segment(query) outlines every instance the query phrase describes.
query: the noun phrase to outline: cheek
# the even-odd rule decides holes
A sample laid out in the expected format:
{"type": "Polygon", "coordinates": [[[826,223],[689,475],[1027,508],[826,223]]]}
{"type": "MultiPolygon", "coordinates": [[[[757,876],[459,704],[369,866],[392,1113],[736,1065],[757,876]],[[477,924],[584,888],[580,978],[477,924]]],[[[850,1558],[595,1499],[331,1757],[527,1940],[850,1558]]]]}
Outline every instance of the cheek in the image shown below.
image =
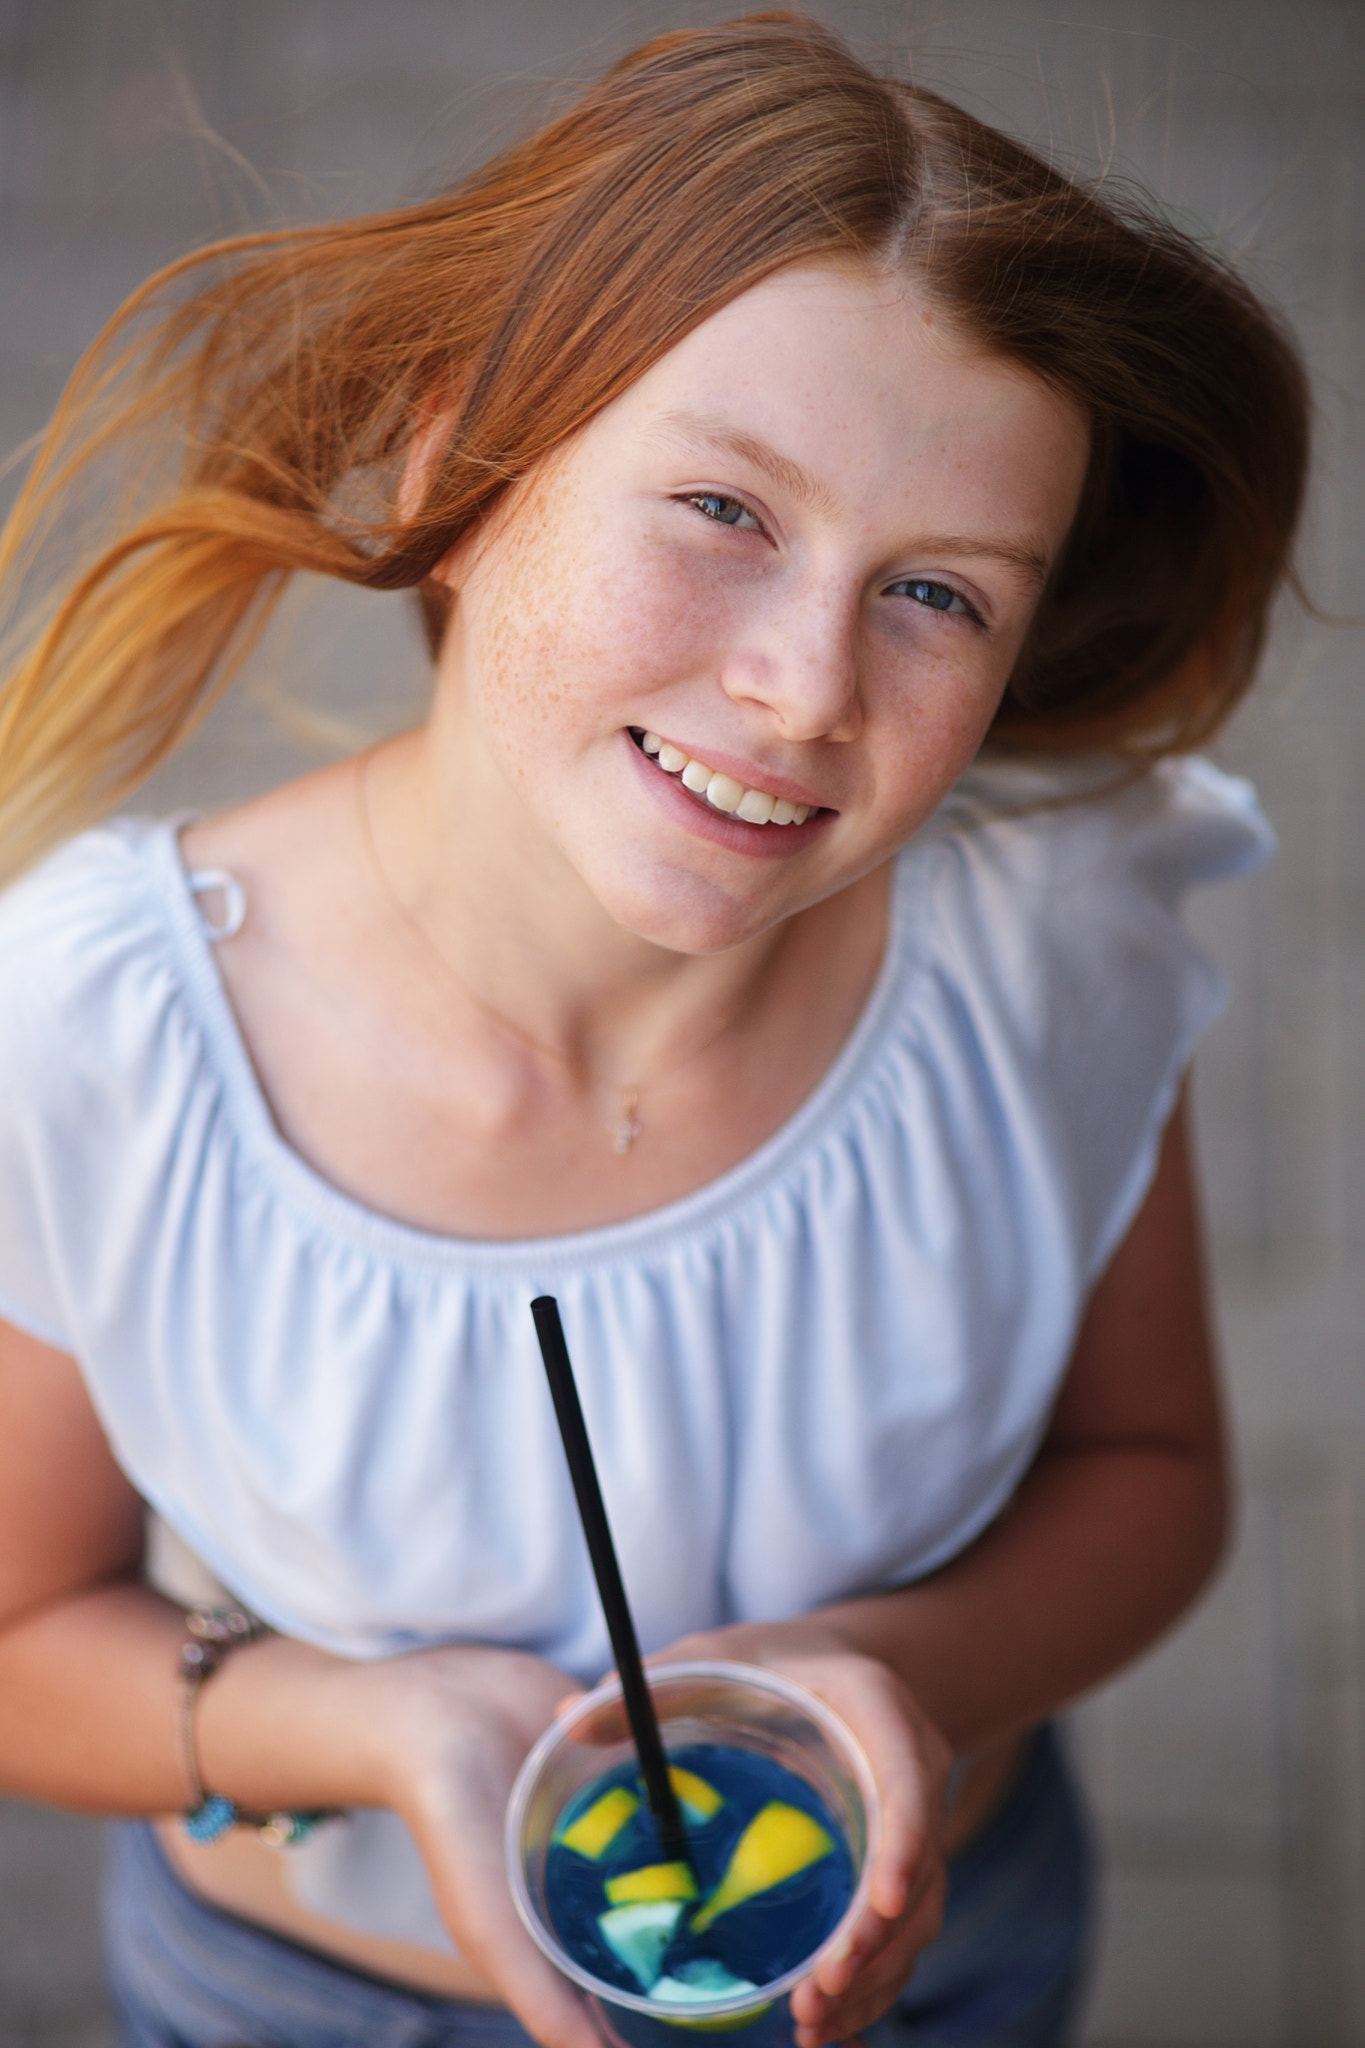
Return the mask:
{"type": "Polygon", "coordinates": [[[966,621],[925,622],[918,631],[884,635],[870,650],[878,671],[873,691],[880,719],[937,746],[972,748],[989,724],[1002,697],[1015,656],[1014,641],[991,640],[966,621]]]}
{"type": "Polygon", "coordinates": [[[736,596],[726,590],[707,562],[657,539],[643,535],[629,559],[621,562],[601,594],[616,619],[615,643],[622,656],[632,667],[634,679],[645,686],[690,678],[714,669],[738,622],[741,607],[736,596]]]}
{"type": "Polygon", "coordinates": [[[568,697],[574,673],[593,664],[598,654],[594,609],[585,599],[584,575],[574,547],[572,519],[550,515],[532,503],[520,508],[514,525],[497,537],[475,564],[460,592],[466,684],[489,730],[523,739],[528,731],[554,726],[568,697]]]}
{"type": "Polygon", "coordinates": [[[586,726],[607,715],[613,731],[626,719],[642,715],[645,695],[653,688],[698,671],[721,623],[713,592],[702,589],[702,578],[680,574],[666,551],[644,539],[625,549],[557,520],[518,530],[516,543],[499,558],[496,575],[474,575],[467,585],[468,649],[475,675],[488,680],[483,709],[490,728],[501,732],[532,727],[567,729],[579,712],[586,726]]]}
{"type": "Polygon", "coordinates": [[[1009,665],[998,649],[951,649],[933,654],[921,653],[916,662],[884,674],[876,698],[877,709],[866,730],[865,758],[874,788],[873,807],[883,831],[892,842],[903,838],[923,823],[975,756],[989,728],[1004,687],[1009,665]]]}

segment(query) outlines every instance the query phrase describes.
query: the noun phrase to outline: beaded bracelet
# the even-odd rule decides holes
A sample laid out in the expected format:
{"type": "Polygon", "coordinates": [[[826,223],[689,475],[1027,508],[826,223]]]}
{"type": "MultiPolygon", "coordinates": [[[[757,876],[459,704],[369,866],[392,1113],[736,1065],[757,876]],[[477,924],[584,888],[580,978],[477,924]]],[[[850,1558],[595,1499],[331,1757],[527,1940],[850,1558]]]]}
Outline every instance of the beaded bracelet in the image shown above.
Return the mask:
{"type": "Polygon", "coordinates": [[[194,1607],[185,1614],[189,1637],[182,1645],[179,1658],[181,1743],[187,1781],[191,1791],[191,1806],[181,1819],[185,1833],[194,1841],[210,1844],[236,1826],[253,1827],[264,1840],[279,1846],[301,1842],[327,1814],[320,1811],[252,1815],[241,1812],[232,1800],[205,1791],[199,1769],[194,1730],[194,1712],[200,1689],[233,1651],[270,1633],[268,1625],[237,1606],[194,1607]]]}

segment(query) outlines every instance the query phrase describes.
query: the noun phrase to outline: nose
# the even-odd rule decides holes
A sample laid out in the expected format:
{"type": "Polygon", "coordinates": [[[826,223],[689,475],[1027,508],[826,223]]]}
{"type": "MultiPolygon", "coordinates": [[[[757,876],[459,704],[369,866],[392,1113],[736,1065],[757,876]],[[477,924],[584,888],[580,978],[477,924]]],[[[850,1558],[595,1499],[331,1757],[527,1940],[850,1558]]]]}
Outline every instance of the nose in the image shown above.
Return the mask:
{"type": "Polygon", "coordinates": [[[750,623],[739,645],[733,648],[722,665],[722,684],[733,701],[762,709],[780,737],[791,742],[819,740],[845,742],[857,737],[863,722],[858,653],[859,596],[825,581],[797,591],[789,584],[774,594],[765,616],[750,623]]]}

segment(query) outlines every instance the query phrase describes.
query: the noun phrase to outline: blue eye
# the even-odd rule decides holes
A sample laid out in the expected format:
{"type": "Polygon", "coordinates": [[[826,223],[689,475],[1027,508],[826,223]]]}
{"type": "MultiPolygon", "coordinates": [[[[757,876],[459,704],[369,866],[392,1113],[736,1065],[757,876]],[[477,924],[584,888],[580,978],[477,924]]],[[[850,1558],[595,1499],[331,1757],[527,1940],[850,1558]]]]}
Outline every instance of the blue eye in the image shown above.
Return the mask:
{"type": "Polygon", "coordinates": [[[750,529],[758,530],[758,522],[742,501],[728,495],[714,492],[702,492],[689,495],[686,501],[713,522],[737,528],[745,521],[750,529]]]}
{"type": "Polygon", "coordinates": [[[912,579],[896,587],[906,592],[916,603],[937,611],[947,613],[955,612],[971,616],[976,616],[960,593],[950,586],[938,581],[927,579],[912,579]]]}

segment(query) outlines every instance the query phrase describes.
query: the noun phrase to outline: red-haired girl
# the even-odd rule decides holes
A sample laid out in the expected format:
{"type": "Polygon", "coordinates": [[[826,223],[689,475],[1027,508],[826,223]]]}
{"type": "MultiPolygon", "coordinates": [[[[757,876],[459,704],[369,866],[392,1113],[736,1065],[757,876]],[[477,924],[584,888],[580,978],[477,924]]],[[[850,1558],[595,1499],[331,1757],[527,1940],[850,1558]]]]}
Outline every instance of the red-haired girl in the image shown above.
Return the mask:
{"type": "Polygon", "coordinates": [[[645,1650],[747,1660],[796,1678],[838,1709],[872,1761],[886,1822],[862,1924],[794,1995],[797,2039],[1040,2044],[1064,2038],[1083,1944],[1084,1836],[1047,1717],[1150,1643],[1204,1583],[1224,1540],[1224,1475],[1181,1096],[1181,1075],[1222,988],[1176,916],[1186,887],[1255,864],[1268,838],[1248,791],[1189,756],[1249,682],[1301,499],[1307,409],[1297,361],[1270,318],[1217,260],[1151,215],[1117,209],[934,95],[877,78],[813,23],[771,14],[646,45],[555,121],[440,200],[380,217],[220,245],[152,280],[78,370],[10,525],[4,564],[20,599],[48,589],[0,700],[0,1316],[0,1781],[25,1795],[124,1816],[109,1895],[112,1982],[128,2044],[515,2042],[594,2048],[589,2013],[521,1931],[502,1874],[501,1813],[527,1746],[610,1658],[527,1313],[534,1294],[558,1295],[645,1650]],[[219,816],[101,821],[190,728],[297,569],[420,594],[435,663],[430,717],[416,731],[219,816]],[[44,568],[89,500],[109,522],[58,586],[44,568]]]}

